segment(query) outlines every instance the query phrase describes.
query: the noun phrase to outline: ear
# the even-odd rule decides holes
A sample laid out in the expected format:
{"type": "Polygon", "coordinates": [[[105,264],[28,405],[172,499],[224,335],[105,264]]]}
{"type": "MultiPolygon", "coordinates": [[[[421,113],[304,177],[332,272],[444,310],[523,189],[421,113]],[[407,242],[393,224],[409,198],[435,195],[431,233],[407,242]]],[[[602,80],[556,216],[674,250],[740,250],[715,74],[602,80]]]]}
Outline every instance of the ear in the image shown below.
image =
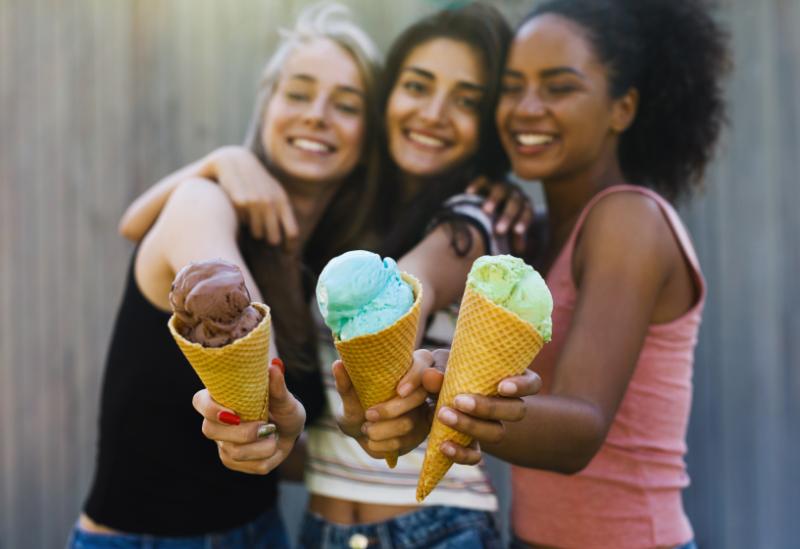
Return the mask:
{"type": "Polygon", "coordinates": [[[616,133],[622,133],[630,126],[635,118],[638,107],[639,98],[639,94],[638,90],[634,88],[630,88],[626,93],[613,101],[611,117],[611,129],[616,133]]]}

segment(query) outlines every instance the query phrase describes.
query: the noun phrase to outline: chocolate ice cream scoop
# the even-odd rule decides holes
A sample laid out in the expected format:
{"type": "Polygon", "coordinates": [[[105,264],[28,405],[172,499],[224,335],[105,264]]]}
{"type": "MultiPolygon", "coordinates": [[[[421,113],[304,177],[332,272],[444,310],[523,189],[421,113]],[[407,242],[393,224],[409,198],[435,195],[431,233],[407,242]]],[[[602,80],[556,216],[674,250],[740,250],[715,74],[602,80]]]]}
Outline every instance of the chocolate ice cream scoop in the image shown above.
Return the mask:
{"type": "Polygon", "coordinates": [[[250,295],[246,287],[242,273],[236,265],[222,260],[212,260],[196,263],[191,263],[180,270],[173,282],[169,298],[173,310],[177,318],[176,327],[182,336],[205,347],[222,347],[248,334],[263,319],[263,315],[251,305],[250,295]]]}

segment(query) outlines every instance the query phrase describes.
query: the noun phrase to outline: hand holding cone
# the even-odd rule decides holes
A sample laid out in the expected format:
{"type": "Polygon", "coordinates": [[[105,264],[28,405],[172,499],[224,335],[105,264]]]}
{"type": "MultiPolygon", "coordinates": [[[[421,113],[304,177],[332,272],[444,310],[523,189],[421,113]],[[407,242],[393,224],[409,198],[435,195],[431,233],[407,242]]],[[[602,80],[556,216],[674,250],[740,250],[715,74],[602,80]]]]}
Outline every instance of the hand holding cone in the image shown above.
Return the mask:
{"type": "MultiPolygon", "coordinates": [[[[423,501],[436,486],[454,462],[439,450],[445,440],[467,447],[472,441],[471,437],[442,424],[436,417],[442,405],[453,407],[454,398],[460,394],[477,394],[487,396],[496,396],[498,383],[505,378],[522,374],[540,351],[545,341],[532,322],[524,320],[519,315],[487,298],[468,283],[462,301],[441,392],[439,396],[422,469],[417,488],[417,501],[423,501]]],[[[475,263],[470,278],[480,264],[509,262],[509,256],[479,258],[475,263]]],[[[543,308],[548,324],[552,308],[551,299],[548,308],[546,302],[543,308]]],[[[550,295],[537,273],[536,294],[543,288],[550,295]]],[[[512,258],[515,269],[522,261],[516,258],[512,258]]],[[[511,285],[507,294],[511,295],[517,291],[511,285]]],[[[533,286],[526,286],[525,290],[530,291],[533,286]]],[[[525,308],[530,309],[529,303],[524,303],[525,308]]],[[[534,271],[525,265],[527,271],[534,271]]]]}
{"type": "MultiPolygon", "coordinates": [[[[422,296],[422,287],[417,279],[406,273],[402,273],[402,279],[413,287],[414,301],[410,310],[390,326],[375,333],[358,336],[344,341],[335,338],[335,345],[364,410],[393,398],[396,394],[396,385],[406,373],[411,365],[420,313],[420,307],[422,296]]],[[[385,458],[390,468],[394,468],[398,457],[396,453],[385,458]]]]}

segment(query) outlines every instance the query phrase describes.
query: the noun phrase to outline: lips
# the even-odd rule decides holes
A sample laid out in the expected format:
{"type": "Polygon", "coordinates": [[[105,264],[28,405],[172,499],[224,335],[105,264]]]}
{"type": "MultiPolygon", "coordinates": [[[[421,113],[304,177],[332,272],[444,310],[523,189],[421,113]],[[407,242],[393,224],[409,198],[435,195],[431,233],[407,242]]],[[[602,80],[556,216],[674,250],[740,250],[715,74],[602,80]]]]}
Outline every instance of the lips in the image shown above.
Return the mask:
{"type": "Polygon", "coordinates": [[[451,144],[447,140],[431,134],[427,132],[422,132],[414,130],[404,130],[403,133],[408,140],[415,144],[428,149],[439,150],[443,149],[449,146],[451,144]]]}
{"type": "Polygon", "coordinates": [[[297,149],[307,152],[318,154],[330,154],[336,151],[336,147],[324,141],[308,137],[292,137],[287,140],[291,146],[297,149]]]}

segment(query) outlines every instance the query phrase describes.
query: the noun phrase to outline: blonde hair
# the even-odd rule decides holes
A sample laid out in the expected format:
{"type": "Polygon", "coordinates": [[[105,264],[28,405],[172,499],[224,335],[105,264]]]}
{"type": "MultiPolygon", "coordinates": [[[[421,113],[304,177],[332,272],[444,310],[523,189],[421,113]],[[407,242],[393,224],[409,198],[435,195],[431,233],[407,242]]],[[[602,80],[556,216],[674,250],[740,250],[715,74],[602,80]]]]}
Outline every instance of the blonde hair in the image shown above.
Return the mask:
{"type": "MultiPolygon", "coordinates": [[[[377,196],[377,188],[380,171],[379,131],[379,87],[382,64],[380,51],[370,37],[350,19],[350,9],[336,2],[325,1],[310,6],[302,11],[292,29],[279,29],[280,40],[276,50],[267,62],[262,73],[253,116],[250,122],[244,144],[268,167],[269,162],[261,137],[267,106],[278,82],[285,62],[296,50],[315,40],[328,39],[339,45],[349,52],[357,65],[365,87],[365,134],[361,165],[345,182],[344,186],[357,187],[358,203],[348,203],[348,221],[336,235],[337,239],[349,243],[355,239],[365,226],[369,210],[377,196]]],[[[329,208],[338,209],[339,205],[334,202],[329,208]]]]}

